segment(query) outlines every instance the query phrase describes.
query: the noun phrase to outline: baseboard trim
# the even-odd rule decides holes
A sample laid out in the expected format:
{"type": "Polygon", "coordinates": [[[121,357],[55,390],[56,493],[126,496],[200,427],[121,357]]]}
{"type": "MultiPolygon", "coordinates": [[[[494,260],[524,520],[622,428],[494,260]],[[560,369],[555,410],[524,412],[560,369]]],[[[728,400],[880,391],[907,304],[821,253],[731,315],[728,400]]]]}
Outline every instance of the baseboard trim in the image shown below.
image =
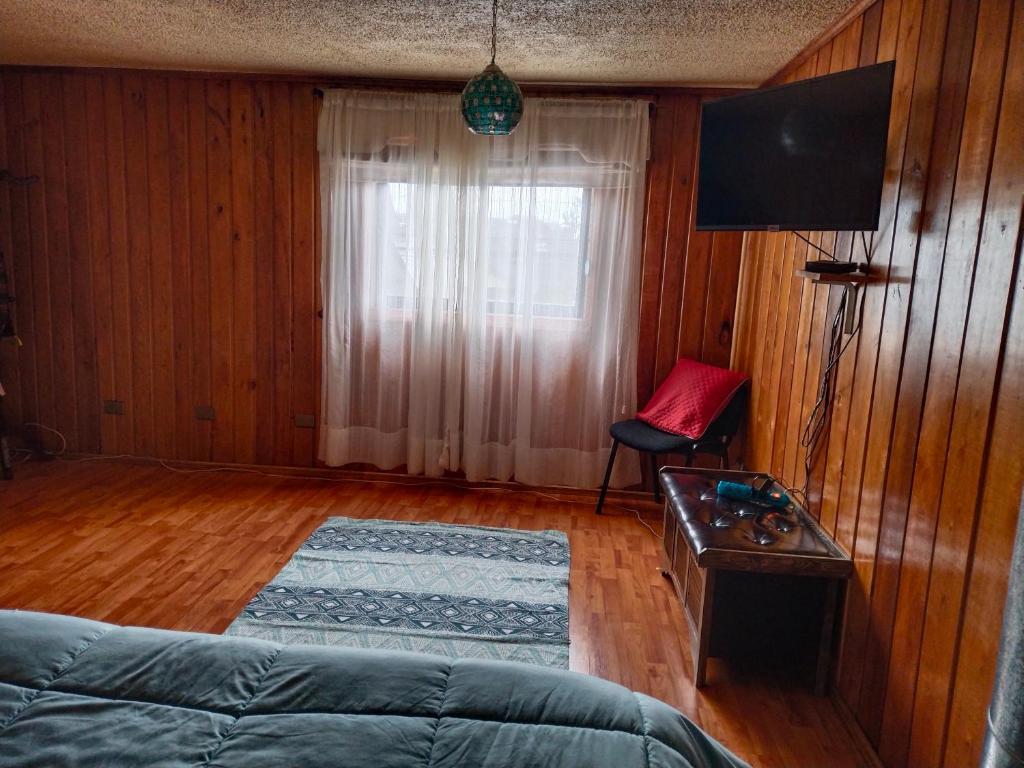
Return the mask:
{"type": "Polygon", "coordinates": [[[886,768],[864,732],[858,724],[852,711],[844,700],[839,696],[837,692],[833,691],[830,696],[839,717],[847,731],[854,746],[863,761],[864,768],[886,768]]]}
{"type": "MultiPolygon", "coordinates": [[[[386,482],[407,485],[437,484],[454,488],[475,489],[497,489],[511,492],[538,493],[553,497],[557,500],[580,502],[593,500],[595,504],[599,493],[598,489],[583,489],[560,486],[533,486],[515,482],[491,481],[474,482],[459,478],[447,477],[437,478],[393,472],[342,469],[324,466],[312,467],[216,462],[170,459],[157,457],[84,453],[67,453],[61,457],[69,460],[108,461],[152,465],[166,465],[173,468],[202,470],[219,469],[257,473],[265,475],[315,479],[378,482],[386,482]]],[[[652,519],[662,519],[662,506],[655,503],[651,494],[644,491],[608,490],[606,504],[625,504],[630,506],[630,510],[607,508],[608,515],[631,514],[633,509],[652,519]]]]}

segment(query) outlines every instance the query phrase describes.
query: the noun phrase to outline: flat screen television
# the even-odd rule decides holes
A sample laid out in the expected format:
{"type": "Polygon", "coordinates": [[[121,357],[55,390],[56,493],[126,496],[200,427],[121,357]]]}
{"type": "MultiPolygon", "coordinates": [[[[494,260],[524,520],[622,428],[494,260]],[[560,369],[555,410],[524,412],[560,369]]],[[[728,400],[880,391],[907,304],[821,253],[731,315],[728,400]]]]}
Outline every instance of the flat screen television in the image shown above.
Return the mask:
{"type": "Polygon", "coordinates": [[[877,230],[887,139],[894,66],[891,61],[706,103],[702,109],[696,224],[697,230],[877,230]]]}

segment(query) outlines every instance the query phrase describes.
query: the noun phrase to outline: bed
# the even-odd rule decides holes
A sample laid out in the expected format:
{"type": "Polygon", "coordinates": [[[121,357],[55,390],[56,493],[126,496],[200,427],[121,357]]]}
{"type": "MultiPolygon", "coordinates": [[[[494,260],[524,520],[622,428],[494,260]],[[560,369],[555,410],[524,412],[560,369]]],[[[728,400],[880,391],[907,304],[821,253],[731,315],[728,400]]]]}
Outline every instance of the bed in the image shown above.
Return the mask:
{"type": "Polygon", "coordinates": [[[250,639],[120,626],[73,617],[18,611],[0,611],[0,766],[90,767],[153,766],[355,768],[537,767],[584,766],[591,768],[736,768],[745,765],[677,711],[656,700],[591,676],[517,663],[454,659],[418,654],[276,644],[250,639]]]}

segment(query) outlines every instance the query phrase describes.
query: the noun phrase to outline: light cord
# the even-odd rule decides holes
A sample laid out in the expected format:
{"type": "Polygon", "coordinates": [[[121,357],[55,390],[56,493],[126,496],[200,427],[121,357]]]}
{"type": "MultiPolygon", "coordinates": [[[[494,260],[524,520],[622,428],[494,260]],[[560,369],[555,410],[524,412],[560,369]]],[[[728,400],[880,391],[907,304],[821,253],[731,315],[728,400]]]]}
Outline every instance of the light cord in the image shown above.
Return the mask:
{"type": "Polygon", "coordinates": [[[494,65],[496,60],[496,36],[497,22],[498,0],[493,0],[492,9],[491,49],[491,64],[494,65]]]}
{"type": "Polygon", "coordinates": [[[838,261],[833,254],[821,248],[799,232],[794,230],[793,233],[794,234],[808,245],[821,253],[833,262],[838,261]]]}

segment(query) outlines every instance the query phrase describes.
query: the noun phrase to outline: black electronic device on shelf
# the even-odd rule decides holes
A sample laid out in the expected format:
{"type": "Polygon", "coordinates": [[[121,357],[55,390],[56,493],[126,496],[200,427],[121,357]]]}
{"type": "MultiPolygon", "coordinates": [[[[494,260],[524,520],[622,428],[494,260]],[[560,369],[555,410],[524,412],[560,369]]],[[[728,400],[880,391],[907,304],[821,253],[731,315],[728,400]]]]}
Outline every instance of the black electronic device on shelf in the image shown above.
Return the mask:
{"type": "Polygon", "coordinates": [[[865,271],[864,265],[854,262],[850,262],[822,260],[805,261],[804,270],[809,273],[838,275],[851,274],[865,271]]]}

